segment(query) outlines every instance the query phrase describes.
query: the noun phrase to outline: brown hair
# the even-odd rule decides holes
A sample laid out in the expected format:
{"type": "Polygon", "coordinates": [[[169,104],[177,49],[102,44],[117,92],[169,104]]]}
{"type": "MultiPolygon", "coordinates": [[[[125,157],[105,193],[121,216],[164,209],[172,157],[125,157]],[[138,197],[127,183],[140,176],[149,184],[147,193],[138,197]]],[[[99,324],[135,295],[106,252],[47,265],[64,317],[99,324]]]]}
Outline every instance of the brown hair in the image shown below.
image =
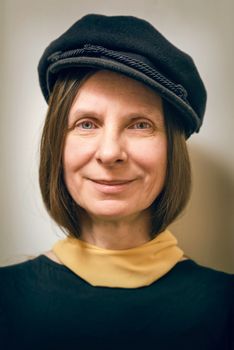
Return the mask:
{"type": "MultiPolygon", "coordinates": [[[[62,157],[67,129],[68,114],[78,90],[87,79],[98,70],[90,68],[85,68],[80,70],[74,69],[64,70],[60,75],[56,82],[52,93],[49,100],[49,107],[47,113],[41,140],[40,155],[39,180],[42,195],[44,203],[49,214],[67,235],[78,238],[81,232],[80,219],[84,209],[77,205],[70,195],[67,189],[63,178],[62,157]]],[[[168,144],[167,151],[167,169],[165,183],[163,190],[151,206],[152,227],[150,232],[152,237],[165,229],[182,211],[185,207],[189,198],[191,183],[191,175],[190,164],[183,127],[176,112],[167,102],[163,101],[168,144]]]]}

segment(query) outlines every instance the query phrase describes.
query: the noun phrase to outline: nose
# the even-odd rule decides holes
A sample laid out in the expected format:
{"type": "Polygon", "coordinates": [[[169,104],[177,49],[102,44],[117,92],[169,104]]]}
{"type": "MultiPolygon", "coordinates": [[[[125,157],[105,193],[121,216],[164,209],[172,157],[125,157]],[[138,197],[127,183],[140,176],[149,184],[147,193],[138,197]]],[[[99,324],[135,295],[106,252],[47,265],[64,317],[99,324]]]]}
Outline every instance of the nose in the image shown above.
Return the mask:
{"type": "Polygon", "coordinates": [[[100,138],[96,153],[96,158],[98,162],[103,164],[104,165],[108,166],[112,166],[118,163],[121,163],[126,162],[127,158],[128,158],[123,138],[119,134],[112,132],[108,129],[106,132],[101,135],[100,134],[100,138]]]}

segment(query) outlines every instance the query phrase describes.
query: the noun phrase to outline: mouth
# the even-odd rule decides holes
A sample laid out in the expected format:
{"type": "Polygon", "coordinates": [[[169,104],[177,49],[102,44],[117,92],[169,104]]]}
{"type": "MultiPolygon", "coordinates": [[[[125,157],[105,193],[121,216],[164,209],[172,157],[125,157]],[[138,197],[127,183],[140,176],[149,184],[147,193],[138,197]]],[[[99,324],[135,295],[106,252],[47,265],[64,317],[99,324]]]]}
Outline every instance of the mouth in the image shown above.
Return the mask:
{"type": "Polygon", "coordinates": [[[120,185],[128,183],[134,181],[132,180],[110,180],[112,181],[106,180],[90,180],[96,183],[102,184],[105,185],[113,186],[116,185],[120,185]]]}
{"type": "Polygon", "coordinates": [[[128,189],[131,185],[131,184],[134,180],[118,180],[113,181],[99,180],[91,180],[91,181],[94,185],[94,187],[97,191],[109,194],[119,193],[128,189]]]}

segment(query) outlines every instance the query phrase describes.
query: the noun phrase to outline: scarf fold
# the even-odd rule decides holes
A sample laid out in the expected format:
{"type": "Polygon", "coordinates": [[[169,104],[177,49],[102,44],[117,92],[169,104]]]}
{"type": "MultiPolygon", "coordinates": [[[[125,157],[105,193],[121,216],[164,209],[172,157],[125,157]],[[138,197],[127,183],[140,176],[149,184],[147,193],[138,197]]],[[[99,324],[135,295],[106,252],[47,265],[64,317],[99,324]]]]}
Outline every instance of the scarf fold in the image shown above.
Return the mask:
{"type": "Polygon", "coordinates": [[[56,242],[52,249],[57,258],[68,268],[87,282],[93,286],[128,288],[134,288],[148,286],[163,276],[173,268],[179,261],[183,260],[183,251],[177,245],[177,240],[170,231],[165,230],[153,239],[139,246],[133,248],[121,250],[113,250],[101,248],[76,238],[67,238],[56,242]]]}

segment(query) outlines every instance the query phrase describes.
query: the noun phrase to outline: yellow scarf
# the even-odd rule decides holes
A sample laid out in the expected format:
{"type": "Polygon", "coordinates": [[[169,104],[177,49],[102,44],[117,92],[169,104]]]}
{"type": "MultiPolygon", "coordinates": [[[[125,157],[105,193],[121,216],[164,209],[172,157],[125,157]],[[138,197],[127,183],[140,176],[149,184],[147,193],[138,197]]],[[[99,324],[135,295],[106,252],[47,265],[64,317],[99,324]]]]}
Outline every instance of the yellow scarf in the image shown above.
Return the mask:
{"type": "Polygon", "coordinates": [[[121,250],[112,250],[101,248],[78,239],[69,237],[63,240],[56,242],[52,249],[54,253],[61,262],[72,271],[90,284],[94,286],[129,288],[135,288],[149,285],[159,279],[173,268],[179,261],[183,260],[183,251],[177,245],[177,240],[167,229],[153,239],[139,246],[133,248],[121,250]]]}

